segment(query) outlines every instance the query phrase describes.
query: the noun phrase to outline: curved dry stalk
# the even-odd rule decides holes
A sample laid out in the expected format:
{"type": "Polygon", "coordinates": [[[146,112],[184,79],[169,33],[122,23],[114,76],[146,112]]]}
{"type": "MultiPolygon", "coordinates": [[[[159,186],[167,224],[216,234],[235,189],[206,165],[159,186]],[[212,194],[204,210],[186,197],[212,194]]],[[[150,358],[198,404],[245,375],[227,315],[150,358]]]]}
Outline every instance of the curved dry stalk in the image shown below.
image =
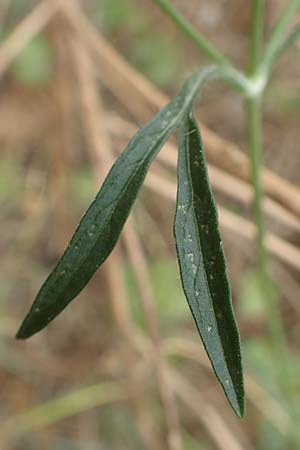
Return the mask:
{"type": "MultiPolygon", "coordinates": [[[[300,252],[299,248],[271,233],[266,233],[266,246],[269,252],[295,269],[300,270],[300,252]]],[[[249,240],[255,240],[256,234],[256,228],[254,224],[241,217],[236,214],[229,211],[224,208],[219,207],[220,221],[223,226],[233,232],[249,240]]]]}
{"type": "MultiPolygon", "coordinates": [[[[208,164],[208,169],[211,183],[214,189],[226,195],[234,200],[251,207],[252,203],[253,193],[251,186],[248,182],[228,173],[222,169],[218,168],[212,164],[208,164]]],[[[273,219],[284,226],[287,232],[300,232],[300,221],[296,215],[271,198],[266,196],[264,202],[264,211],[273,219]]],[[[138,129],[132,123],[114,114],[110,114],[105,122],[105,126],[111,134],[117,137],[122,136],[126,140],[131,138],[138,129]]],[[[176,171],[177,163],[177,150],[175,146],[172,142],[167,142],[164,147],[164,150],[158,154],[157,159],[162,165],[176,171]]]]}
{"type": "MultiPolygon", "coordinates": [[[[271,420],[281,433],[286,433],[288,429],[289,418],[287,414],[276,401],[270,395],[254,378],[247,370],[245,373],[245,382],[247,389],[247,397],[261,414],[268,419],[271,420]]],[[[210,371],[210,363],[203,349],[195,342],[190,339],[184,338],[166,338],[163,342],[163,352],[166,357],[176,355],[190,359],[200,364],[206,369],[210,371]]]]}
{"type": "Polygon", "coordinates": [[[252,446],[249,442],[246,442],[246,436],[242,436],[244,442],[243,445],[232,430],[231,430],[222,417],[213,406],[206,402],[204,396],[201,395],[197,389],[193,387],[191,383],[188,383],[176,370],[170,370],[170,379],[177,394],[181,399],[191,410],[195,416],[205,428],[210,435],[219,450],[254,450],[252,446]]]}
{"type": "MultiPolygon", "coordinates": [[[[269,253],[298,270],[300,270],[300,252],[299,248],[270,232],[266,234],[266,245],[269,253]]],[[[218,205],[219,218],[221,227],[249,241],[254,241],[256,234],[256,228],[253,223],[218,205]]],[[[175,202],[176,198],[176,184],[168,179],[167,177],[161,175],[162,172],[160,168],[160,173],[159,175],[153,171],[146,176],[145,185],[146,187],[172,201],[175,202]]]]}

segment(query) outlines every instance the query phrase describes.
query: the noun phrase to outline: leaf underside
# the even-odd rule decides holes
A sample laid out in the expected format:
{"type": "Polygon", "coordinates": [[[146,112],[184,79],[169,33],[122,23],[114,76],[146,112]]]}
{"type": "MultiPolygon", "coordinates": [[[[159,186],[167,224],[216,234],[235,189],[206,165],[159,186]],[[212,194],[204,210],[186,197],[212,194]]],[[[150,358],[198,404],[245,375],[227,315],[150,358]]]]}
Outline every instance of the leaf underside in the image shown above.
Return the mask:
{"type": "Polygon", "coordinates": [[[96,197],[81,220],[65,252],[42,286],[30,310],[24,320],[17,334],[17,338],[22,339],[27,338],[44,328],[51,321],[72,301],[85,286],[96,271],[109,255],[115,245],[151,163],[156,155],[173,131],[177,128],[189,109],[201,84],[206,78],[195,73],[184,85],[180,93],[155,117],[136,134],[111,169],[96,197]]]}
{"type": "Polygon", "coordinates": [[[233,409],[241,417],[244,413],[244,394],[239,335],[232,308],[230,288],[227,276],[225,260],[218,225],[218,219],[217,212],[209,182],[201,137],[195,120],[190,112],[185,119],[180,129],[178,171],[178,189],[174,230],[182,284],[190,308],[203,343],[214,370],[233,409]]]}

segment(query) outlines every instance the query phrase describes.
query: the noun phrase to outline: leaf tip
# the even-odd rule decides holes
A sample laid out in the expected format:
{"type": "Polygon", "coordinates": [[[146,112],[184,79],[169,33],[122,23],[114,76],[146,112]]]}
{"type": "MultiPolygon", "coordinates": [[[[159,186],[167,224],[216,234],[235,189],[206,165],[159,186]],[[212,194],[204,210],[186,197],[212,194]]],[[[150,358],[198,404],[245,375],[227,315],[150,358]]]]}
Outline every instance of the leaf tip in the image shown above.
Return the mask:
{"type": "Polygon", "coordinates": [[[241,380],[241,384],[239,386],[229,390],[223,385],[224,391],[227,398],[231,406],[235,413],[240,419],[244,418],[245,414],[245,398],[243,382],[241,380]]]}
{"type": "Polygon", "coordinates": [[[238,406],[234,408],[234,410],[237,415],[240,419],[243,419],[245,415],[245,402],[244,397],[238,401],[238,406]]]}
{"type": "Polygon", "coordinates": [[[28,333],[28,330],[26,326],[23,326],[26,324],[23,322],[20,327],[16,334],[15,338],[18,340],[22,340],[26,339],[31,336],[31,333],[28,333]]]}
{"type": "Polygon", "coordinates": [[[42,328],[37,324],[36,317],[35,318],[30,310],[29,312],[21,324],[21,325],[19,329],[16,334],[16,339],[21,340],[22,340],[26,339],[30,337],[42,328]]]}

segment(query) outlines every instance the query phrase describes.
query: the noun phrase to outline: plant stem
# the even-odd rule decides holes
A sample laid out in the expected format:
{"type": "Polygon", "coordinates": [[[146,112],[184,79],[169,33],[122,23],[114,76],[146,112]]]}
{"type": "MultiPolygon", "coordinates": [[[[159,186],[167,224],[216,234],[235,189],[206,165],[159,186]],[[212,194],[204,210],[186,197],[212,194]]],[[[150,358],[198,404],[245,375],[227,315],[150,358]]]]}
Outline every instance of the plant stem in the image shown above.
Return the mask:
{"type": "MultiPolygon", "coordinates": [[[[251,176],[253,191],[253,214],[257,229],[257,246],[258,264],[262,287],[264,288],[264,294],[267,309],[266,314],[268,321],[271,342],[278,351],[279,349],[276,344],[279,334],[277,332],[279,328],[277,321],[275,326],[273,310],[275,310],[275,305],[271,306],[270,291],[268,288],[269,282],[267,255],[265,244],[265,224],[262,206],[263,192],[261,177],[262,157],[262,92],[257,95],[246,99],[245,107],[246,109],[247,133],[251,167],[251,176]]],[[[259,62],[262,41],[263,23],[263,12],[264,0],[254,0],[252,10],[252,18],[251,37],[249,51],[249,77],[255,75],[259,62]]]]}
{"type": "Polygon", "coordinates": [[[280,57],[285,51],[288,47],[289,47],[299,39],[300,33],[300,23],[297,23],[290,31],[284,39],[280,42],[272,55],[270,55],[267,61],[263,61],[259,69],[261,72],[266,74],[266,77],[268,77],[273,65],[280,57]]]}
{"type": "MultiPolygon", "coordinates": [[[[246,100],[246,108],[248,132],[248,139],[250,152],[252,175],[252,183],[254,191],[254,199],[253,204],[254,216],[257,228],[257,248],[259,269],[262,286],[264,292],[266,311],[266,315],[268,323],[271,344],[276,354],[276,359],[280,365],[278,372],[285,372],[287,368],[287,363],[283,369],[281,366],[285,357],[285,340],[283,326],[280,314],[278,302],[278,297],[275,293],[273,282],[268,267],[268,258],[265,245],[265,225],[262,207],[263,192],[260,173],[260,169],[262,166],[262,113],[261,106],[262,100],[260,96],[255,98],[246,100]]],[[[288,377],[279,377],[285,378],[284,385],[289,383],[288,377]]],[[[286,386],[282,386],[284,391],[288,390],[286,386]]]]}
{"type": "Polygon", "coordinates": [[[261,98],[259,97],[251,98],[246,100],[246,109],[248,133],[248,140],[250,153],[252,186],[253,186],[254,194],[253,204],[254,216],[257,228],[257,248],[260,272],[263,274],[267,274],[267,257],[265,245],[265,226],[262,207],[262,196],[263,196],[260,170],[262,165],[262,133],[261,129],[262,127],[261,98]]]}
{"type": "Polygon", "coordinates": [[[262,69],[269,70],[275,55],[277,53],[277,49],[281,46],[283,40],[283,36],[286,30],[289,21],[300,5],[300,0],[290,0],[288,4],[283,11],[274,27],[267,45],[265,51],[262,65],[262,69]]]}
{"type": "MultiPolygon", "coordinates": [[[[256,95],[248,98],[245,105],[246,109],[247,129],[249,150],[251,165],[251,177],[254,194],[253,203],[253,209],[254,217],[257,229],[257,249],[259,270],[265,294],[267,319],[269,323],[270,337],[272,344],[278,355],[284,354],[285,345],[284,332],[278,306],[274,294],[274,290],[272,287],[272,280],[268,268],[268,258],[265,243],[265,226],[264,215],[262,207],[263,191],[261,176],[261,169],[263,164],[262,157],[262,106],[263,90],[256,95]]],[[[249,76],[255,74],[259,63],[259,55],[261,48],[263,24],[263,14],[264,0],[255,0],[253,3],[252,26],[249,61],[249,76]]]]}
{"type": "Polygon", "coordinates": [[[299,440],[295,432],[298,415],[296,406],[294,401],[292,387],[292,375],[287,349],[285,334],[280,312],[278,294],[275,289],[273,281],[268,268],[268,259],[265,244],[265,225],[262,208],[262,202],[263,192],[260,173],[260,169],[262,165],[262,113],[261,108],[262,98],[261,96],[254,98],[246,99],[246,108],[248,132],[248,139],[250,151],[252,174],[252,183],[254,191],[254,200],[253,205],[255,220],[257,228],[257,246],[260,280],[261,285],[264,295],[266,316],[269,332],[269,340],[272,351],[272,358],[276,377],[279,389],[285,398],[286,407],[289,413],[290,419],[290,424],[288,430],[287,442],[291,449],[298,448],[299,440]]]}
{"type": "Polygon", "coordinates": [[[199,33],[196,29],[168,0],[153,0],[154,3],[158,5],[165,14],[177,25],[179,29],[195,43],[211,60],[218,64],[232,67],[231,63],[211,42],[207,40],[203,34],[199,33]]]}
{"type": "MultiPolygon", "coordinates": [[[[253,208],[254,212],[254,216],[257,228],[257,247],[260,270],[262,274],[267,274],[267,257],[264,240],[265,240],[265,227],[262,206],[262,184],[261,180],[262,152],[262,113],[261,109],[262,97],[262,92],[255,96],[251,97],[246,100],[246,110],[248,133],[248,139],[250,155],[252,184],[254,192],[253,208]]],[[[253,76],[256,72],[259,60],[262,42],[264,14],[264,0],[254,0],[252,10],[252,19],[251,36],[249,54],[249,76],[253,76]]]]}
{"type": "MultiPolygon", "coordinates": [[[[297,443],[297,439],[294,435],[296,409],[294,403],[291,381],[292,377],[287,352],[287,348],[283,324],[280,313],[278,295],[275,291],[273,282],[268,267],[268,258],[265,245],[265,222],[262,208],[263,192],[261,177],[262,157],[262,103],[264,88],[255,95],[246,98],[246,111],[248,140],[250,155],[252,184],[254,192],[253,210],[257,229],[257,250],[260,276],[265,300],[266,314],[269,330],[269,337],[273,352],[275,369],[279,387],[286,400],[286,404],[291,418],[288,441],[292,448],[297,443]]],[[[254,77],[260,75],[267,79],[272,62],[281,47],[287,45],[294,37],[295,32],[286,44],[284,43],[283,34],[288,21],[300,1],[292,0],[289,4],[275,27],[265,53],[263,63],[259,63],[263,31],[263,16],[264,0],[253,0],[252,27],[249,60],[249,77],[254,77]],[[265,58],[269,58],[266,65],[265,58]]]]}
{"type": "Polygon", "coordinates": [[[250,53],[249,70],[248,68],[249,75],[253,75],[258,65],[261,51],[261,45],[263,37],[264,14],[265,0],[253,0],[252,25],[250,47],[250,53]]]}

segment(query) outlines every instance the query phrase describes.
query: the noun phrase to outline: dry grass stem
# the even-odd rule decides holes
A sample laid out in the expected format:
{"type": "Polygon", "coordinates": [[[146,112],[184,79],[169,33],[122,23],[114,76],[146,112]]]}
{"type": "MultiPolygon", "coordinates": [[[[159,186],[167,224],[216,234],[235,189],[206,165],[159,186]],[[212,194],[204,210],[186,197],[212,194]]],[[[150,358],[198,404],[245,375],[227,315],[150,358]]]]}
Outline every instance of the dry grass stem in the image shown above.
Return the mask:
{"type": "MultiPolygon", "coordinates": [[[[126,401],[133,412],[141,438],[146,449],[153,450],[183,450],[177,399],[183,402],[206,431],[219,450],[254,450],[241,428],[226,418],[208,401],[209,395],[201,391],[172,367],[169,355],[183,357],[202,365],[203,374],[212,367],[203,348],[188,338],[161,338],[147,258],[132,218],[129,218],[122,234],[123,248],[119,243],[103,266],[116,327],[120,351],[118,355],[112,347],[118,370],[115,374],[108,362],[106,368],[110,375],[120,376],[120,366],[125,377],[119,381],[105,382],[83,388],[20,413],[4,421],[0,431],[0,442],[12,442],[21,435],[37,430],[69,417],[102,405],[126,401]],[[149,336],[144,336],[133,321],[123,268],[125,252],[133,272],[141,300],[149,336]],[[151,414],[146,390],[150,384],[146,378],[154,367],[156,374],[155,380],[162,406],[166,431],[165,436],[159,433],[159,424],[151,414]]],[[[40,0],[35,7],[14,29],[10,36],[0,43],[0,78],[29,42],[47,26],[47,36],[53,44],[55,54],[53,83],[49,89],[56,132],[48,138],[52,149],[48,204],[24,214],[32,236],[22,230],[16,235],[15,242],[27,239],[24,248],[33,244],[37,228],[45,225],[44,211],[54,210],[58,217],[56,246],[60,249],[65,243],[68,228],[66,171],[69,163],[74,161],[74,137],[73,133],[75,102],[79,104],[80,119],[96,191],[115,160],[111,137],[127,140],[138,130],[131,123],[113,114],[105,120],[98,81],[116,97],[139,122],[147,121],[169,102],[169,98],[129,64],[97,30],[81,9],[79,0],[40,0]],[[75,70],[75,83],[70,82],[70,67],[75,70]]],[[[241,205],[251,207],[253,199],[249,159],[237,145],[222,138],[201,123],[201,131],[210,163],[208,167],[211,183],[215,190],[241,205]]],[[[267,169],[261,169],[265,196],[263,204],[264,212],[281,227],[282,233],[289,238],[300,235],[300,188],[267,169]]],[[[296,317],[300,310],[295,293],[300,285],[287,270],[286,266],[300,271],[300,247],[269,231],[266,235],[266,246],[270,254],[278,259],[275,263],[275,268],[287,285],[281,291],[290,299],[296,317]]],[[[145,180],[145,187],[171,202],[176,200],[175,172],[177,165],[177,150],[171,140],[158,156],[145,180]]],[[[285,411],[246,370],[245,378],[247,394],[254,408],[259,414],[273,423],[282,434],[289,434],[289,417],[285,411]]],[[[220,226],[233,235],[251,243],[256,239],[256,225],[243,217],[219,205],[220,226]]],[[[60,359],[49,362],[47,355],[37,353],[33,346],[32,360],[42,364],[41,374],[51,371],[65,375],[60,359]],[[54,369],[55,363],[61,366],[54,369]]],[[[0,333],[6,336],[15,322],[10,319],[2,321],[0,333]]],[[[24,264],[23,259],[15,265],[21,268],[24,264]]]]}
{"type": "MultiPolygon", "coordinates": [[[[113,156],[110,143],[108,141],[107,135],[99,123],[100,114],[99,105],[99,100],[95,86],[92,86],[91,80],[88,81],[81,76],[81,83],[85,90],[85,121],[90,121],[85,125],[89,131],[90,139],[94,154],[97,155],[93,159],[97,166],[100,165],[98,172],[104,175],[113,161],[113,156]],[[101,141],[105,135],[105,145],[101,141]],[[99,158],[99,162],[95,161],[95,158],[99,158]]],[[[170,450],[181,450],[179,427],[176,407],[170,391],[168,382],[165,379],[165,372],[163,366],[163,361],[158,356],[158,372],[160,391],[165,411],[168,427],[168,438],[170,450]]],[[[156,351],[159,352],[159,348],[158,331],[155,322],[155,315],[154,311],[150,311],[151,306],[150,293],[149,291],[147,297],[147,308],[146,315],[149,320],[150,332],[156,344],[156,351]]],[[[78,64],[78,70],[91,73],[92,72],[91,59],[86,57],[87,50],[81,46],[81,52],[80,60],[78,64]],[[87,64],[91,65],[87,68],[87,64]]],[[[109,279],[114,283],[116,266],[109,273],[109,279]]],[[[132,255],[133,246],[128,246],[127,251],[132,255]]],[[[78,42],[75,41],[74,50],[78,52],[78,42]]],[[[139,268],[134,265],[135,272],[139,268]]],[[[135,239],[133,231],[131,238],[135,239]]],[[[130,233],[130,226],[126,234],[130,233]]],[[[145,263],[143,268],[146,270],[145,263]]]]}
{"type": "MultiPolygon", "coordinates": [[[[214,189],[237,201],[250,207],[252,203],[253,193],[252,187],[248,182],[228,173],[224,170],[208,163],[208,169],[211,183],[214,189]]],[[[266,214],[280,224],[286,227],[284,232],[300,232],[300,220],[295,214],[281,204],[265,195],[264,204],[264,210],[266,214]]],[[[129,139],[136,133],[137,128],[131,123],[114,114],[108,116],[105,125],[109,132],[117,137],[123,137],[125,141],[129,139]]],[[[159,153],[157,160],[167,167],[175,171],[177,167],[177,151],[176,147],[173,143],[169,142],[165,144],[163,151],[159,153]]]]}
{"type": "MultiPolygon", "coordinates": [[[[266,236],[266,245],[270,254],[276,257],[281,261],[298,270],[300,270],[300,252],[299,248],[272,233],[268,232],[266,236]]],[[[256,228],[253,223],[218,205],[219,219],[221,227],[243,238],[247,241],[254,241],[256,234],[256,228]]],[[[175,182],[170,181],[160,174],[158,175],[153,171],[147,175],[145,182],[145,186],[157,193],[174,202],[176,199],[176,186],[175,182]]]]}
{"type": "MultiPolygon", "coordinates": [[[[280,261],[285,263],[297,270],[300,270],[300,249],[287,241],[279,237],[272,233],[268,232],[266,235],[266,246],[270,254],[277,257],[280,261]]],[[[222,207],[218,207],[221,226],[233,232],[247,240],[254,241],[256,237],[256,228],[255,224],[222,207]]]]}
{"type": "MultiPolygon", "coordinates": [[[[95,190],[99,189],[99,181],[103,181],[110,164],[109,154],[111,145],[107,134],[102,128],[100,98],[93,73],[90,57],[80,40],[76,39],[71,42],[78,76],[81,105],[81,113],[87,144],[87,149],[92,164],[92,168],[95,181],[95,190]]],[[[117,247],[112,254],[106,263],[104,269],[106,273],[109,289],[111,295],[114,315],[116,319],[118,326],[124,336],[132,343],[135,339],[132,335],[132,323],[125,286],[121,269],[122,265],[122,261],[120,251],[117,247]]]]}
{"type": "MultiPolygon", "coordinates": [[[[17,26],[14,32],[0,47],[0,75],[6,70],[9,65],[18,54],[36,34],[40,32],[59,8],[75,28],[85,41],[100,58],[101,70],[99,74],[104,83],[122,100],[122,96],[126,106],[134,108],[133,113],[137,115],[140,121],[142,110],[149,116],[153,114],[153,110],[161,109],[167,102],[168,98],[128,64],[94,28],[75,3],[57,1],[43,1],[17,26]],[[128,92],[132,93],[131,97],[132,101],[128,104],[128,92]]],[[[221,138],[202,124],[201,127],[203,136],[207,146],[207,151],[209,160],[229,172],[243,179],[249,180],[249,159],[239,150],[236,145],[221,138]]],[[[267,169],[263,169],[263,181],[265,193],[300,217],[300,196],[298,188],[267,169]]]]}
{"type": "MultiPolygon", "coordinates": [[[[92,64],[89,53],[81,44],[80,40],[75,40],[73,44],[73,51],[78,61],[77,67],[82,91],[83,107],[83,120],[87,134],[87,140],[92,151],[91,160],[93,164],[93,170],[96,177],[100,173],[102,180],[113,161],[113,155],[108,135],[103,128],[101,119],[102,115],[101,100],[96,85],[92,64]]],[[[128,343],[133,348],[128,348],[126,359],[128,368],[133,369],[135,362],[132,356],[132,351],[136,350],[136,340],[138,337],[134,330],[134,328],[129,311],[129,302],[122,272],[122,262],[119,255],[114,252],[106,262],[105,267],[114,313],[117,323],[128,343]]],[[[142,381],[137,378],[137,374],[134,369],[131,373],[132,383],[132,388],[135,394],[135,409],[139,419],[138,423],[141,433],[149,449],[154,448],[158,449],[161,447],[156,435],[152,422],[140,403],[142,393],[139,386],[142,381]]],[[[178,448],[172,447],[171,450],[178,450],[178,448]]]]}
{"type": "MultiPolygon", "coordinates": [[[[216,446],[220,450],[254,450],[250,443],[242,445],[237,437],[214,407],[207,403],[204,397],[200,394],[198,389],[195,388],[189,383],[176,371],[172,370],[170,373],[170,378],[177,394],[180,398],[190,409],[203,426],[211,436],[216,446]]],[[[242,441],[246,441],[245,435],[242,441]]]]}
{"type": "Polygon", "coordinates": [[[170,450],[179,450],[182,448],[179,424],[179,418],[175,398],[169,380],[167,366],[161,354],[161,344],[153,295],[146,259],[138,236],[136,232],[131,218],[129,218],[124,230],[123,235],[129,259],[134,270],[136,281],[142,301],[145,317],[153,344],[154,356],[156,362],[157,370],[159,391],[161,396],[166,416],[168,431],[168,441],[170,450]]]}
{"type": "Polygon", "coordinates": [[[280,289],[282,293],[289,301],[290,306],[292,307],[295,313],[294,317],[297,322],[299,322],[300,312],[299,291],[300,293],[300,280],[290,271],[288,267],[285,267],[277,261],[273,261],[273,265],[272,269],[276,280],[280,280],[280,289]]]}
{"type": "Polygon", "coordinates": [[[0,78],[5,71],[16,57],[26,46],[36,34],[43,30],[43,29],[56,12],[58,10],[58,6],[53,2],[45,1],[41,1],[30,14],[23,19],[15,28],[13,32],[0,46],[0,78]]]}
{"type": "MultiPolygon", "coordinates": [[[[256,409],[267,419],[272,421],[273,423],[281,433],[286,433],[288,429],[289,417],[278,402],[272,398],[270,394],[258,383],[250,373],[246,369],[245,374],[245,381],[247,397],[256,409]]],[[[211,365],[208,358],[203,349],[199,344],[191,339],[174,337],[176,338],[166,338],[163,342],[163,351],[166,357],[175,355],[190,359],[196,362],[209,371],[211,371],[211,365]]]]}

